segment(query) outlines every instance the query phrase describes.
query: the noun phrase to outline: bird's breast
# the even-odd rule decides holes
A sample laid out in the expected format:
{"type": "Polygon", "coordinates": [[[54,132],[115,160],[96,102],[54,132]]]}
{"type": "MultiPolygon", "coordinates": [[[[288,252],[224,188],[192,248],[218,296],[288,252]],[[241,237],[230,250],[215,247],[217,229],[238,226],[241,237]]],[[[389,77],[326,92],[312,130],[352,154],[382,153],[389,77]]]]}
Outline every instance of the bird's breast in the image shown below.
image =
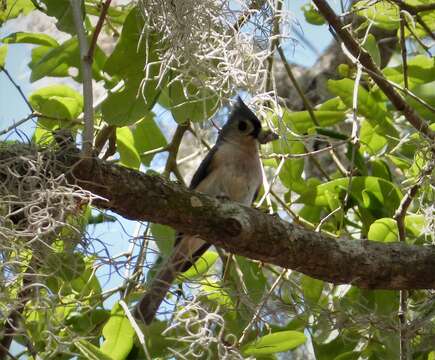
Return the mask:
{"type": "Polygon", "coordinates": [[[254,195],[262,182],[262,175],[261,166],[258,154],[256,150],[251,153],[238,150],[234,150],[229,147],[222,146],[217,152],[213,160],[212,172],[198,185],[197,190],[216,196],[225,196],[232,200],[248,205],[252,203],[254,195]]]}

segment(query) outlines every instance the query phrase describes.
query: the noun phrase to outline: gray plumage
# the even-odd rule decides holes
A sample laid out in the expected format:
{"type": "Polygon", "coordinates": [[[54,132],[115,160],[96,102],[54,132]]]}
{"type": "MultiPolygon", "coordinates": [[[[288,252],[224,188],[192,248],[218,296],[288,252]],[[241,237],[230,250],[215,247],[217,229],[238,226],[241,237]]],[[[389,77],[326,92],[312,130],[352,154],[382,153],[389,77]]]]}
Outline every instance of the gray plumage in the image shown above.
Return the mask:
{"type": "MultiPolygon", "coordinates": [[[[259,143],[265,143],[278,137],[270,131],[263,131],[260,122],[256,116],[239,98],[227,122],[221,130],[216,143],[204,159],[195,173],[190,184],[190,188],[213,196],[224,197],[249,206],[254,201],[262,182],[262,170],[258,151],[259,143]]],[[[135,308],[135,317],[148,324],[152,321],[160,305],[178,274],[189,269],[196,260],[208,249],[210,245],[195,235],[179,235],[175,244],[174,251],[151,282],[147,291],[135,308]]]]}

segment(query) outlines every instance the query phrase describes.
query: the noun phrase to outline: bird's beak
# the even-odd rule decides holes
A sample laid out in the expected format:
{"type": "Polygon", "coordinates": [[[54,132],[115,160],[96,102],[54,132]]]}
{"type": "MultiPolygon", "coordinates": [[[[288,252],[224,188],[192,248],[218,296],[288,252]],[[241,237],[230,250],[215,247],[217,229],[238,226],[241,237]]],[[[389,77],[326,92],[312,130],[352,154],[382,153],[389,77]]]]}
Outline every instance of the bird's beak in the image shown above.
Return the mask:
{"type": "Polygon", "coordinates": [[[261,130],[257,138],[260,144],[265,144],[272,141],[279,139],[279,135],[269,130],[261,130]]]}

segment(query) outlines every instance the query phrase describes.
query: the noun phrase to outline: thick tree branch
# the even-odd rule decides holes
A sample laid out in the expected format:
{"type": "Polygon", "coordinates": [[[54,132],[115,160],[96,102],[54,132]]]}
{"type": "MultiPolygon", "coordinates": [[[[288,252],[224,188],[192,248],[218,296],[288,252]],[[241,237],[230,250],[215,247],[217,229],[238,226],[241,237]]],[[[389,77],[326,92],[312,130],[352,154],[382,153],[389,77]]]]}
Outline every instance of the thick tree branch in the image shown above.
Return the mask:
{"type": "Polygon", "coordinates": [[[348,283],[365,288],[405,289],[426,288],[435,288],[435,247],[412,246],[400,243],[386,244],[362,240],[337,240],[323,234],[303,229],[254,209],[231,202],[222,202],[209,196],[191,191],[180,185],[157,176],[152,176],[98,160],[91,162],[80,162],[73,167],[73,174],[78,184],[104,198],[108,201],[99,201],[96,205],[102,208],[110,209],[129,219],[149,221],[169,225],[180,231],[199,235],[211,243],[233,253],[299,271],[316,278],[335,283],[348,283]]]}
{"type": "MultiPolygon", "coordinates": [[[[199,235],[210,243],[235,254],[299,271],[316,278],[337,284],[346,283],[364,288],[401,289],[435,289],[435,247],[408,245],[400,242],[387,244],[364,240],[355,240],[335,239],[324,234],[304,229],[262,212],[239,204],[227,201],[220,201],[204,194],[189,190],[183,186],[158,176],[149,175],[97,159],[77,162],[78,156],[76,151],[74,156],[69,155],[60,158],[62,165],[58,171],[69,173],[72,181],[106,200],[99,200],[94,203],[98,207],[111,210],[128,219],[154,222],[171,226],[179,231],[199,235]]],[[[3,148],[0,151],[0,160],[14,156],[13,152],[3,148]]]]}

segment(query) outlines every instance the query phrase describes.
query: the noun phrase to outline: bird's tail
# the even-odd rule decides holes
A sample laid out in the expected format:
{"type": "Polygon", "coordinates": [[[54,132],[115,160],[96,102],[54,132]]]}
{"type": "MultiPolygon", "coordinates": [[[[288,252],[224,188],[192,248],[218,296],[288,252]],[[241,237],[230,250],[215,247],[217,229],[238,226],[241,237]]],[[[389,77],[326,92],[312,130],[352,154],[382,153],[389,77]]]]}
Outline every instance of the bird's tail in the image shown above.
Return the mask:
{"type": "Polygon", "coordinates": [[[188,259],[186,259],[186,254],[182,251],[175,251],[154,278],[145,294],[136,306],[134,315],[136,318],[145,322],[145,324],[150,324],[154,318],[159,307],[163,301],[172,284],[188,259]]]}

